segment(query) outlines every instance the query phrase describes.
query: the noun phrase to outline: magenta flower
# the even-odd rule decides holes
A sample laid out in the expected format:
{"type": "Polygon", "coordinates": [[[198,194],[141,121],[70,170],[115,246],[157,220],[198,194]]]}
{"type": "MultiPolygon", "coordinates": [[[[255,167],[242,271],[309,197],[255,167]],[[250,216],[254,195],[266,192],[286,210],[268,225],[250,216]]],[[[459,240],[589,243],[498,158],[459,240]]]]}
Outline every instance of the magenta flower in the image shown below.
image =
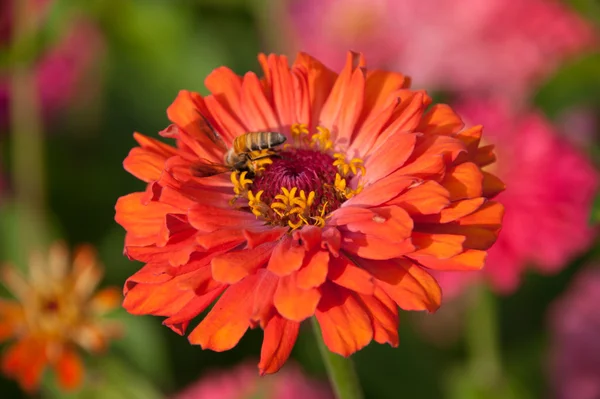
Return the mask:
{"type": "Polygon", "coordinates": [[[477,121],[484,125],[489,142],[496,145],[497,160],[495,172],[506,184],[506,190],[497,197],[506,207],[502,231],[494,247],[489,250],[486,265],[482,272],[454,273],[450,272],[438,273],[436,277],[442,286],[446,297],[457,296],[469,281],[485,275],[496,291],[507,294],[517,290],[523,270],[530,265],[541,273],[550,274],[559,271],[574,257],[587,249],[595,237],[596,229],[588,225],[589,214],[599,181],[598,173],[585,156],[558,135],[553,126],[539,113],[519,114],[511,113],[507,104],[499,102],[466,101],[456,107],[467,121],[477,121]]]}
{"type": "MultiPolygon", "coordinates": [[[[72,21],[65,30],[61,40],[44,51],[36,62],[35,67],[37,84],[40,104],[44,117],[48,120],[57,111],[73,102],[75,97],[79,94],[84,94],[85,90],[89,85],[84,84],[86,75],[97,62],[104,50],[104,40],[98,28],[90,21],[83,18],[79,18],[72,21]]],[[[9,71],[5,69],[0,69],[0,131],[6,129],[8,124],[10,98],[11,94],[9,71]]],[[[11,40],[11,31],[13,27],[11,1],[3,1],[0,7],[0,48],[8,48],[11,40]]],[[[45,15],[51,5],[51,1],[45,0],[38,0],[32,5],[31,18],[36,18],[39,25],[43,23],[45,15]]]]}
{"type": "Polygon", "coordinates": [[[259,377],[256,372],[255,364],[246,363],[231,369],[211,373],[193,384],[181,392],[175,395],[172,399],[250,399],[254,398],[277,399],[333,399],[333,395],[325,384],[310,379],[303,374],[300,369],[290,364],[275,374],[259,377]]]}
{"type": "Polygon", "coordinates": [[[520,99],[529,93],[534,85],[554,70],[559,63],[587,48],[591,48],[596,39],[596,33],[590,25],[558,0],[523,0],[516,2],[501,0],[462,0],[459,7],[455,0],[295,0],[288,8],[289,28],[294,50],[308,51],[332,67],[340,67],[344,60],[331,49],[348,48],[363,52],[374,66],[405,71],[419,87],[496,94],[520,99]]]}
{"type": "Polygon", "coordinates": [[[551,390],[555,399],[596,399],[600,397],[600,345],[598,339],[600,335],[600,313],[597,305],[600,301],[600,270],[594,268],[580,273],[575,279],[566,293],[554,303],[550,313],[550,324],[552,333],[551,360],[550,374],[551,390]]]}

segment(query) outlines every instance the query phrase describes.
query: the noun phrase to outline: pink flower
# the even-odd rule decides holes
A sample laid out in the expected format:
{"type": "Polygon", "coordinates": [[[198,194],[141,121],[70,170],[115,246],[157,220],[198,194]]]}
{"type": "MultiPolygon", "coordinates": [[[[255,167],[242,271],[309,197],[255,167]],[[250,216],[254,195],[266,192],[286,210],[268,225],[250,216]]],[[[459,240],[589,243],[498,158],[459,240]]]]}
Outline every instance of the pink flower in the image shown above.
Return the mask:
{"type": "Polygon", "coordinates": [[[331,66],[340,67],[344,60],[332,49],[347,48],[362,52],[375,66],[404,70],[419,87],[495,94],[522,99],[538,81],[553,71],[559,63],[592,45],[596,39],[592,27],[563,4],[555,0],[525,0],[509,2],[505,0],[462,0],[459,7],[455,0],[295,0],[288,9],[289,27],[294,50],[307,51],[331,66]]]}
{"type": "Polygon", "coordinates": [[[467,120],[477,121],[484,125],[488,141],[496,145],[497,163],[494,172],[506,183],[506,190],[497,197],[506,207],[502,231],[494,247],[489,250],[486,265],[482,272],[456,273],[438,273],[436,277],[442,286],[446,297],[457,296],[467,283],[484,275],[488,278],[496,291],[507,294],[517,289],[523,271],[530,264],[540,272],[548,274],[558,272],[575,256],[586,250],[590,245],[596,233],[596,229],[588,225],[589,214],[599,180],[598,173],[584,156],[558,135],[554,128],[539,113],[519,114],[511,113],[507,104],[502,102],[484,102],[470,100],[456,107],[461,115],[467,120]]]}
{"type": "MultiPolygon", "coordinates": [[[[71,103],[78,94],[83,94],[89,85],[85,84],[86,75],[97,62],[104,50],[104,41],[98,28],[90,21],[83,18],[73,20],[65,30],[61,39],[51,47],[46,49],[39,57],[35,66],[37,85],[41,110],[46,118],[52,117],[55,112],[71,103]]],[[[10,80],[9,71],[5,69],[0,69],[0,131],[8,126],[10,95],[10,80]]],[[[11,38],[12,20],[12,10],[9,6],[13,1],[5,1],[0,7],[0,47],[9,47],[11,38]]],[[[30,18],[36,18],[42,24],[51,2],[47,0],[36,0],[30,18]]]]}
{"type": "Polygon", "coordinates": [[[328,387],[322,383],[312,380],[303,375],[300,369],[292,365],[288,365],[276,374],[259,377],[253,364],[245,363],[233,369],[211,373],[174,396],[173,399],[249,399],[253,398],[278,399],[334,399],[328,387]]]}
{"type": "Polygon", "coordinates": [[[600,397],[600,344],[598,340],[600,333],[600,313],[597,305],[600,301],[600,271],[596,268],[581,272],[575,279],[568,290],[553,306],[549,315],[552,335],[550,379],[555,399],[596,399],[600,397]]]}

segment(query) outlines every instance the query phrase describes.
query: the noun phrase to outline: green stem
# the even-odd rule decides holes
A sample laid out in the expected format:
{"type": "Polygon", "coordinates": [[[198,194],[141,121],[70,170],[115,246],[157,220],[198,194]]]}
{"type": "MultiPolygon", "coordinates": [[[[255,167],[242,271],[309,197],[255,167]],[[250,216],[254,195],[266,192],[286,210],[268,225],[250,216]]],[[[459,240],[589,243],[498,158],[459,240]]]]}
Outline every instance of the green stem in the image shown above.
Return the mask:
{"type": "Polygon", "coordinates": [[[337,399],[362,399],[363,396],[358,377],[351,359],[340,356],[329,351],[323,340],[320,328],[317,320],[314,316],[312,319],[313,325],[313,329],[318,346],[329,376],[330,381],[337,399]]]}
{"type": "Polygon", "coordinates": [[[466,330],[466,338],[469,354],[471,371],[485,390],[492,389],[497,389],[502,383],[502,370],[498,334],[498,326],[496,301],[494,295],[482,284],[477,284],[472,289],[472,305],[468,312],[466,330]]]}
{"type": "Polygon", "coordinates": [[[13,0],[14,14],[14,27],[11,51],[10,67],[11,77],[11,110],[10,114],[11,126],[12,177],[14,190],[14,197],[18,222],[17,241],[22,252],[18,257],[27,256],[30,250],[38,247],[44,243],[46,227],[44,207],[45,201],[44,158],[44,145],[43,132],[39,109],[35,71],[28,53],[30,43],[27,39],[32,37],[35,27],[32,22],[30,11],[32,7],[29,1],[13,0]]]}

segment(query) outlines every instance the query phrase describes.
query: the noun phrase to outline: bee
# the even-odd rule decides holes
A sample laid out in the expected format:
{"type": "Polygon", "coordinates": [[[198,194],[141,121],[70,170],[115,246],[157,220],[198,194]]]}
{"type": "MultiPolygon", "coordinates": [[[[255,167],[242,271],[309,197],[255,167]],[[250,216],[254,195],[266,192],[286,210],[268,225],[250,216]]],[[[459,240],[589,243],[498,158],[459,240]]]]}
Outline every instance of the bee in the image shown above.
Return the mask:
{"type": "Polygon", "coordinates": [[[216,131],[212,125],[201,112],[202,122],[201,131],[216,145],[225,152],[224,156],[223,163],[216,163],[204,160],[191,166],[193,175],[200,177],[207,177],[230,171],[246,171],[253,175],[255,172],[255,161],[277,155],[272,149],[283,144],[286,140],[286,137],[280,133],[276,132],[261,131],[257,132],[248,132],[236,137],[231,148],[228,148],[221,137],[216,131]],[[261,151],[261,155],[252,154],[257,151],[261,151]],[[265,152],[260,150],[270,150],[265,152]]]}

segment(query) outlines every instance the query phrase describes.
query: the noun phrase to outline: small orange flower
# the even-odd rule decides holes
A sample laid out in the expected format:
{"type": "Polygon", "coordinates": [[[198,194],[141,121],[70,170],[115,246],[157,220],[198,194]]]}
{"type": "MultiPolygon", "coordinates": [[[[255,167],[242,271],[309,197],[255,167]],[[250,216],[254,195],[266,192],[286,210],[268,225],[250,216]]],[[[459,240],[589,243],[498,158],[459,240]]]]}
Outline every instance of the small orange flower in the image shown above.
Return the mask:
{"type": "Polygon", "coordinates": [[[76,389],[80,384],[83,376],[83,363],[75,349],[76,344],[91,352],[98,352],[105,349],[109,339],[119,333],[119,326],[109,322],[100,323],[100,315],[118,306],[121,296],[118,290],[111,288],[104,289],[91,296],[102,277],[102,271],[97,263],[93,249],[89,246],[81,246],[75,252],[71,271],[69,271],[69,254],[64,244],[58,243],[51,246],[47,260],[38,254],[30,258],[28,279],[24,278],[16,269],[6,266],[2,269],[1,280],[18,301],[0,299],[0,343],[14,337],[17,341],[7,348],[2,358],[2,373],[17,380],[24,390],[33,391],[37,389],[45,367],[49,365],[55,369],[60,386],[66,390],[76,389]]]}
{"type": "Polygon", "coordinates": [[[125,169],[148,184],[146,191],[126,195],[116,202],[116,220],[126,229],[125,254],[147,264],[126,281],[124,306],[130,313],[166,316],[165,325],[183,335],[191,321],[216,300],[215,305],[189,335],[190,342],[219,352],[233,348],[249,328],[262,327],[264,338],[259,367],[261,374],[276,372],[289,356],[302,321],[314,315],[319,322],[324,341],[331,351],[347,356],[373,341],[398,345],[398,309],[435,311],[441,304],[440,287],[426,270],[473,270],[482,268],[487,250],[494,243],[501,226],[503,206],[489,199],[503,190],[503,183],[480,168],[494,162],[493,146],[480,147],[481,125],[464,131],[461,119],[446,105],[432,105],[426,92],[409,90],[409,79],[397,73],[378,70],[367,71],[363,56],[349,52],[346,65],[339,75],[306,54],[300,54],[290,69],[286,56],[258,56],[265,75],[261,80],[251,71],[241,78],[225,67],[216,69],[204,82],[212,94],[205,97],[183,90],[166,112],[173,124],[159,134],[176,141],[175,147],[136,133],[140,147],[134,148],[124,162],[125,169]],[[270,150],[250,152],[251,165],[208,177],[206,170],[223,162],[225,152],[241,134],[259,131],[277,132],[288,138],[285,144],[270,150]]]}

